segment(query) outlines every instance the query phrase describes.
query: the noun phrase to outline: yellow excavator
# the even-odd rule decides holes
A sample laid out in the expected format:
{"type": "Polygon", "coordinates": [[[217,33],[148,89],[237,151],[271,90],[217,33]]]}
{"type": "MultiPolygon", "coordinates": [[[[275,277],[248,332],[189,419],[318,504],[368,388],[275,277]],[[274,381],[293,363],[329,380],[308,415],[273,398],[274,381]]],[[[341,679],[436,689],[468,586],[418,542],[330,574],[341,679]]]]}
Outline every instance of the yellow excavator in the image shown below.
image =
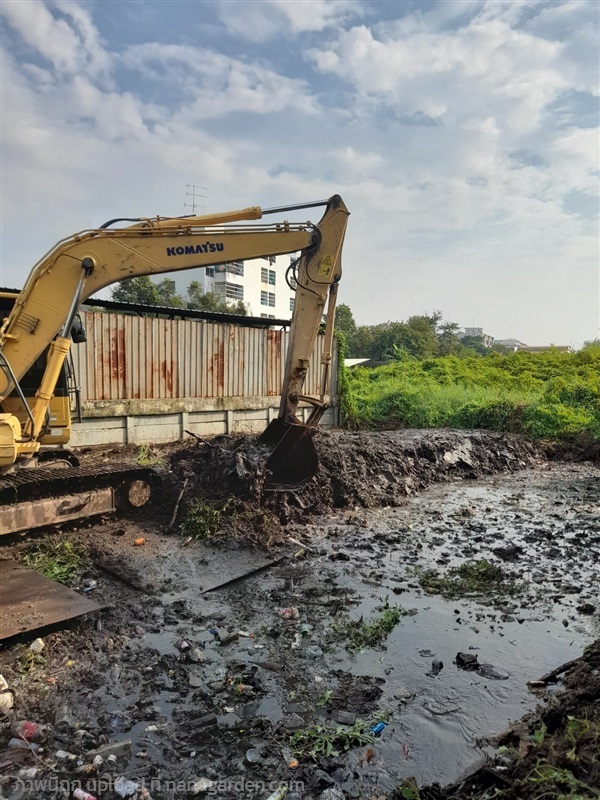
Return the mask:
{"type": "Polygon", "coordinates": [[[299,487],[317,471],[318,461],[312,435],[324,412],[330,374],[337,286],[341,276],[341,253],[349,213],[339,194],[324,201],[264,209],[258,207],[200,216],[113,219],[96,229],[83,231],[57,243],[33,268],[22,290],[16,295],[4,294],[0,301],[11,306],[0,327],[0,533],[4,534],[111,511],[123,506],[140,507],[151,499],[152,471],[129,465],[81,466],[65,447],[69,440],[71,424],[68,392],[56,389],[64,383],[65,366],[71,343],[83,335],[77,324],[79,306],[100,289],[128,278],[184,270],[273,255],[300,253],[291,268],[297,285],[279,414],[261,437],[269,458],[266,465],[270,488],[281,489],[299,487]],[[301,392],[327,302],[320,397],[308,397],[301,392]],[[322,205],[326,207],[320,222],[256,224],[239,223],[322,205]],[[295,412],[302,401],[313,407],[306,424],[300,423],[295,412]],[[125,227],[112,227],[125,221],[136,223],[125,227]]]}

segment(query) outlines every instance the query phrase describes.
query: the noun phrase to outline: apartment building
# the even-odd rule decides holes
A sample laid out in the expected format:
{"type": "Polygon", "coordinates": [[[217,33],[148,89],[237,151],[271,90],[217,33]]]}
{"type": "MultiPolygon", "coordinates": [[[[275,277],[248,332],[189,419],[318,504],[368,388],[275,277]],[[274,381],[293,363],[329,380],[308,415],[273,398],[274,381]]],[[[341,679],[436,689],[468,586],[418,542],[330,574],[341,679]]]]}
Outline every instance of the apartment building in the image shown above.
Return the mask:
{"type": "Polygon", "coordinates": [[[490,348],[494,346],[494,337],[484,333],[483,328],[477,327],[465,327],[462,332],[457,333],[459,338],[472,337],[480,338],[484,346],[490,348]]]}
{"type": "MultiPolygon", "coordinates": [[[[291,319],[295,296],[294,288],[290,288],[286,280],[286,272],[293,258],[287,255],[268,257],[223,263],[212,267],[188,271],[183,278],[177,278],[178,290],[184,292],[191,281],[198,281],[206,293],[213,292],[228,301],[235,302],[240,300],[245,303],[251,316],[276,319],[291,319]]],[[[295,283],[290,275],[291,284],[295,287],[295,283]]]]}

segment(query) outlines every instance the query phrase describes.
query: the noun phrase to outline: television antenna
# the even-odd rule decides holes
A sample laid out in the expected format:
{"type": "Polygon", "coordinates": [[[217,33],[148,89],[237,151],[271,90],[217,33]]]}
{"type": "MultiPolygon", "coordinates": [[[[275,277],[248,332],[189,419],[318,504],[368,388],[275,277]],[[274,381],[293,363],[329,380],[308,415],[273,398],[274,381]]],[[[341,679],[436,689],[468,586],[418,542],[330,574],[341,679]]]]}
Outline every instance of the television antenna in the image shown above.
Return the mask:
{"type": "Polygon", "coordinates": [[[207,191],[207,187],[200,186],[186,183],[186,197],[191,199],[191,202],[184,202],[184,208],[192,208],[192,214],[196,214],[196,207],[204,211],[206,210],[206,206],[197,201],[201,199],[207,199],[207,195],[201,194],[200,191],[207,191]]]}

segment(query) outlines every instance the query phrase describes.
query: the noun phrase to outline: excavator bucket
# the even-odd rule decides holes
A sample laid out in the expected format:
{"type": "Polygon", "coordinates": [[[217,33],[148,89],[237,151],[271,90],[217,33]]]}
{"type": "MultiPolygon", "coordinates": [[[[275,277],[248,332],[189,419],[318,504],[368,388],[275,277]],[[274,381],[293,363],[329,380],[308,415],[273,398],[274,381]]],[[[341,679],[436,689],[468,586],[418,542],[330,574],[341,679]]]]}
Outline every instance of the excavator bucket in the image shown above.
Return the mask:
{"type": "Polygon", "coordinates": [[[298,489],[316,474],[319,462],[315,445],[313,439],[315,428],[310,428],[301,423],[289,423],[279,419],[274,419],[261,436],[261,443],[273,448],[266,465],[267,469],[270,473],[265,485],[267,489],[278,490],[298,489]]]}

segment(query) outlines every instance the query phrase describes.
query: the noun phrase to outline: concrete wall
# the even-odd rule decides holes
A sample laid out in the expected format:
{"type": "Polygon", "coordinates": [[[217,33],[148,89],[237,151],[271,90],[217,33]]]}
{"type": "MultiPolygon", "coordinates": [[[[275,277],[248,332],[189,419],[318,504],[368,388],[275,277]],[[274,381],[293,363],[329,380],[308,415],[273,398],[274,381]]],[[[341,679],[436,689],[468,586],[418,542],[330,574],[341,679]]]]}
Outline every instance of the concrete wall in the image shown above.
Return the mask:
{"type": "MultiPolygon", "coordinates": [[[[261,433],[278,412],[278,407],[273,405],[274,397],[264,398],[245,398],[244,407],[235,407],[233,402],[230,408],[198,408],[196,403],[190,403],[190,410],[177,410],[164,407],[157,413],[138,413],[143,409],[133,404],[99,404],[95,407],[88,407],[86,415],[81,423],[73,422],[70,446],[75,447],[98,445],[162,442],[171,442],[186,438],[185,430],[202,437],[228,433],[261,433]]],[[[338,399],[334,396],[332,408],[328,409],[320,423],[321,427],[331,427],[338,424],[338,399]]],[[[304,407],[299,410],[299,418],[305,420],[310,412],[310,407],[304,407]]]]}

